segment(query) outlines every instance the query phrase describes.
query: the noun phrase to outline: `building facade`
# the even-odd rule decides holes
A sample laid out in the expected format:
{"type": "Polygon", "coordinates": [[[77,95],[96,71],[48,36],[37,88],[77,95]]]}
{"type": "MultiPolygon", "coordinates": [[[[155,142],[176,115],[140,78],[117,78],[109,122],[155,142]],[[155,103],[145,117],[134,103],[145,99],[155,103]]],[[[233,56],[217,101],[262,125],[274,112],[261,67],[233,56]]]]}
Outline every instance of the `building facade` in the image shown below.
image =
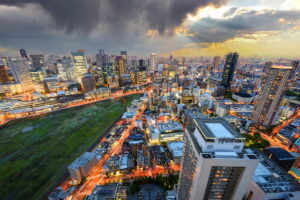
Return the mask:
{"type": "Polygon", "coordinates": [[[239,54],[237,53],[229,53],[226,57],[226,59],[223,71],[222,80],[221,85],[225,87],[226,91],[228,89],[230,89],[231,84],[234,74],[236,66],[237,66],[239,54]]]}
{"type": "Polygon", "coordinates": [[[293,67],[291,66],[272,65],[269,69],[269,71],[264,83],[261,94],[258,99],[257,103],[255,104],[255,108],[253,114],[253,121],[255,121],[257,125],[266,126],[273,125],[276,119],[277,114],[279,106],[283,97],[283,93],[288,85],[289,78],[291,73],[292,73],[293,67]]]}
{"type": "Polygon", "coordinates": [[[74,69],[74,73],[76,80],[80,83],[82,78],[84,74],[88,72],[87,59],[86,61],[85,51],[81,50],[76,51],[78,52],[73,52],[71,53],[73,62],[74,69]]]}
{"type": "Polygon", "coordinates": [[[194,118],[193,120],[194,126],[186,130],[184,138],[183,157],[181,163],[181,169],[179,177],[179,184],[177,194],[177,200],[209,200],[226,199],[241,200],[246,192],[252,176],[257,166],[258,160],[254,155],[245,153],[243,148],[244,144],[243,142],[244,138],[227,123],[226,121],[217,119],[202,119],[194,118]]]}

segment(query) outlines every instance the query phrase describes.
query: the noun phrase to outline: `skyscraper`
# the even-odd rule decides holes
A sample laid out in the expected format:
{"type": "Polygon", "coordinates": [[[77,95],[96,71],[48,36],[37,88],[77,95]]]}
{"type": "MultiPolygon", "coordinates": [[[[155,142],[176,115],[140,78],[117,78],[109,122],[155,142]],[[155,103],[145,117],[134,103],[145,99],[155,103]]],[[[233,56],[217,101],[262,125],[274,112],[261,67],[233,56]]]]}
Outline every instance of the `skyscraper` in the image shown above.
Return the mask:
{"type": "Polygon", "coordinates": [[[96,54],[96,60],[97,66],[101,66],[105,63],[108,62],[108,57],[105,53],[104,50],[99,50],[98,54],[96,54]]]}
{"type": "Polygon", "coordinates": [[[152,53],[150,56],[150,63],[149,70],[151,71],[155,71],[156,69],[156,57],[155,53],[152,53]]]}
{"type": "Polygon", "coordinates": [[[212,65],[213,69],[218,67],[220,63],[221,57],[220,56],[216,56],[213,58],[213,62],[212,65]]]}
{"type": "Polygon", "coordinates": [[[246,153],[243,148],[244,144],[243,142],[244,138],[224,120],[216,119],[206,119],[192,118],[191,126],[185,131],[184,141],[183,156],[181,163],[181,169],[179,177],[179,184],[177,194],[177,199],[180,200],[219,200],[228,199],[241,200],[245,194],[254,172],[258,163],[258,159],[252,154],[246,153]]]}
{"type": "Polygon", "coordinates": [[[44,58],[44,56],[42,55],[30,55],[31,65],[32,65],[32,69],[39,69],[43,68],[45,63],[44,58]]]}
{"type": "Polygon", "coordinates": [[[8,61],[8,66],[11,71],[14,78],[14,82],[16,83],[20,83],[24,92],[31,91],[33,88],[31,79],[29,69],[28,63],[26,59],[18,58],[9,58],[8,61]]]}
{"type": "Polygon", "coordinates": [[[77,52],[73,52],[71,53],[73,61],[74,71],[75,76],[78,82],[81,83],[81,80],[84,74],[88,72],[87,59],[86,61],[85,51],[83,50],[78,50],[77,52]]]}
{"type": "Polygon", "coordinates": [[[61,59],[57,60],[58,76],[60,79],[65,80],[72,81],[76,81],[75,75],[74,73],[74,69],[73,65],[72,60],[71,58],[64,57],[61,59]]]}
{"type": "Polygon", "coordinates": [[[115,75],[120,76],[124,74],[125,74],[125,60],[122,58],[124,57],[118,56],[115,58],[114,67],[114,71],[115,75]]]}
{"type": "Polygon", "coordinates": [[[288,85],[288,81],[291,73],[293,69],[293,66],[271,65],[267,74],[263,86],[262,91],[255,106],[253,113],[253,119],[257,125],[265,126],[269,126],[274,124],[279,106],[283,96],[284,91],[288,85]]]}
{"type": "Polygon", "coordinates": [[[223,72],[221,85],[225,87],[226,91],[228,89],[230,89],[231,84],[234,74],[236,66],[237,66],[239,54],[237,53],[230,53],[228,54],[227,54],[225,63],[223,72]]]}
{"type": "Polygon", "coordinates": [[[25,50],[26,49],[20,49],[20,53],[21,57],[27,59],[25,60],[29,61],[29,59],[25,50]]]}

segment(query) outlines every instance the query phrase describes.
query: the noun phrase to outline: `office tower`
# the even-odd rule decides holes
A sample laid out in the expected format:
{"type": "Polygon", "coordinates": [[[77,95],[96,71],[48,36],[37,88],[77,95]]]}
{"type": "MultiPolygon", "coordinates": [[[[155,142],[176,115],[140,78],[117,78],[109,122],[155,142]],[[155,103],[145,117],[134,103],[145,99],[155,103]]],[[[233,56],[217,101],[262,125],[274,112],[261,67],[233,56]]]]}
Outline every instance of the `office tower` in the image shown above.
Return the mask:
{"type": "Polygon", "coordinates": [[[283,93],[287,86],[289,81],[290,73],[292,73],[293,67],[291,66],[272,65],[267,73],[262,90],[254,109],[253,114],[253,121],[255,121],[257,125],[264,126],[268,126],[273,125],[276,119],[277,112],[283,96],[283,93]]]}
{"type": "Polygon", "coordinates": [[[144,59],[139,59],[138,62],[138,66],[141,67],[146,67],[147,65],[146,60],[144,59]]]}
{"type": "Polygon", "coordinates": [[[220,63],[221,57],[219,56],[215,56],[213,59],[212,68],[214,69],[218,67],[220,63]]]}
{"type": "Polygon", "coordinates": [[[6,83],[10,82],[9,73],[8,75],[8,70],[7,65],[6,67],[4,63],[1,59],[0,62],[0,83],[6,83]]]}
{"type": "Polygon", "coordinates": [[[77,50],[77,52],[73,52],[71,53],[73,62],[74,70],[75,77],[78,82],[80,83],[82,78],[84,74],[88,72],[87,59],[86,61],[85,51],[83,50],[77,50]]]}
{"type": "Polygon", "coordinates": [[[113,64],[111,63],[104,63],[102,66],[102,70],[104,82],[107,83],[107,78],[108,76],[112,76],[114,71],[113,68],[113,64]]]}
{"type": "Polygon", "coordinates": [[[100,50],[99,50],[97,55],[96,53],[96,60],[97,66],[102,66],[103,64],[108,62],[108,55],[105,54],[104,50],[100,50]]]}
{"type": "Polygon", "coordinates": [[[120,53],[122,58],[125,60],[127,60],[127,55],[128,57],[127,51],[121,51],[120,53]]]}
{"type": "Polygon", "coordinates": [[[119,76],[125,74],[125,61],[121,56],[117,56],[115,59],[114,66],[114,71],[115,75],[119,76]]]}
{"type": "Polygon", "coordinates": [[[124,68],[127,74],[130,70],[128,64],[128,56],[127,51],[121,51],[121,57],[123,58],[124,62],[124,68]]]}
{"type": "Polygon", "coordinates": [[[44,58],[44,56],[42,55],[30,55],[31,65],[32,65],[32,69],[41,69],[43,68],[45,63],[44,58]]]}
{"type": "Polygon", "coordinates": [[[64,57],[61,59],[57,60],[57,63],[56,63],[58,71],[58,78],[62,79],[63,80],[72,81],[76,81],[75,75],[74,73],[74,69],[73,65],[72,60],[71,58],[64,57]]]}
{"type": "Polygon", "coordinates": [[[179,177],[179,184],[177,194],[177,200],[209,200],[226,199],[241,200],[245,194],[254,172],[258,163],[258,159],[251,153],[249,154],[245,152],[243,148],[244,144],[243,142],[244,138],[224,120],[216,119],[209,119],[191,118],[192,122],[191,126],[185,131],[184,140],[183,156],[181,164],[181,169],[179,177]]]}
{"type": "Polygon", "coordinates": [[[33,88],[31,78],[30,79],[29,67],[26,59],[18,58],[9,58],[7,64],[8,62],[8,66],[12,73],[12,75],[14,78],[14,82],[16,83],[20,83],[22,86],[23,91],[26,92],[31,91],[33,88]]]}
{"type": "Polygon", "coordinates": [[[20,53],[21,57],[27,59],[25,60],[29,61],[29,59],[25,50],[26,49],[20,49],[20,53]]]}
{"type": "Polygon", "coordinates": [[[149,66],[150,64],[149,69],[151,71],[156,71],[156,57],[155,53],[152,53],[150,56],[150,60],[149,63],[150,63],[149,66]]]}
{"type": "Polygon", "coordinates": [[[82,88],[84,92],[88,92],[94,90],[96,87],[96,83],[95,79],[92,74],[87,73],[85,74],[84,75],[81,81],[82,85],[82,88]]]}
{"type": "Polygon", "coordinates": [[[231,84],[234,74],[236,66],[237,66],[239,54],[237,53],[229,53],[226,57],[226,59],[223,72],[221,85],[224,86],[226,90],[229,89],[230,89],[231,84]]]}

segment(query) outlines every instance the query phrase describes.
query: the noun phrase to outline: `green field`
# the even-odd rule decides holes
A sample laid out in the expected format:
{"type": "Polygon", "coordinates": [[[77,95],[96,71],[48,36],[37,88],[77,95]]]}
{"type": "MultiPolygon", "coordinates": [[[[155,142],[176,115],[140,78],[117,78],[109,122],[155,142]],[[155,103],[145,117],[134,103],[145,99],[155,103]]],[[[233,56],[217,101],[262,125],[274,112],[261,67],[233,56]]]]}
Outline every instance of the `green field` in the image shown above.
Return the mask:
{"type": "Polygon", "coordinates": [[[68,165],[77,157],[87,150],[97,139],[126,109],[126,106],[137,96],[129,96],[125,105],[117,101],[107,101],[57,112],[38,118],[32,119],[20,120],[0,129],[0,199],[37,199],[55,183],[59,177],[63,175],[68,165]]]}

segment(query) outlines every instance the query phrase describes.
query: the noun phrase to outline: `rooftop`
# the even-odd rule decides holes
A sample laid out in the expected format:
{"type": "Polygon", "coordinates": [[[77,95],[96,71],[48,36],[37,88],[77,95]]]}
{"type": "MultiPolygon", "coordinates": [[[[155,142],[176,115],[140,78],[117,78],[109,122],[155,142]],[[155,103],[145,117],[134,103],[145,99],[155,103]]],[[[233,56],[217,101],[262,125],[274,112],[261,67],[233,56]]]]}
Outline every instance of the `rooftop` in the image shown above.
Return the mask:
{"type": "Polygon", "coordinates": [[[178,157],[182,156],[183,154],[183,142],[181,141],[178,141],[174,142],[170,142],[168,143],[168,147],[170,151],[173,155],[173,156],[178,157]]]}
{"type": "Polygon", "coordinates": [[[183,131],[183,129],[180,123],[178,122],[171,122],[167,123],[160,123],[159,122],[158,127],[161,132],[178,131],[176,130],[183,131]]]}
{"type": "Polygon", "coordinates": [[[276,147],[272,148],[274,147],[269,147],[271,148],[266,148],[263,150],[271,154],[272,154],[278,158],[279,160],[294,159],[294,157],[288,152],[280,148],[276,147]]]}
{"type": "Polygon", "coordinates": [[[71,163],[68,168],[75,169],[79,168],[79,167],[84,165],[91,161],[96,155],[94,153],[90,152],[86,152],[83,154],[71,163]]]}
{"type": "Polygon", "coordinates": [[[243,136],[234,129],[232,128],[230,124],[226,123],[228,122],[222,119],[194,119],[196,126],[197,127],[199,131],[205,139],[217,139],[221,138],[236,139],[245,139],[243,136]]]}
{"type": "Polygon", "coordinates": [[[274,162],[269,159],[264,155],[261,153],[257,151],[255,151],[256,154],[260,161],[258,165],[252,178],[253,181],[256,182],[265,193],[270,193],[289,192],[293,192],[300,191],[300,183],[295,180],[292,176],[285,171],[274,162]]]}

